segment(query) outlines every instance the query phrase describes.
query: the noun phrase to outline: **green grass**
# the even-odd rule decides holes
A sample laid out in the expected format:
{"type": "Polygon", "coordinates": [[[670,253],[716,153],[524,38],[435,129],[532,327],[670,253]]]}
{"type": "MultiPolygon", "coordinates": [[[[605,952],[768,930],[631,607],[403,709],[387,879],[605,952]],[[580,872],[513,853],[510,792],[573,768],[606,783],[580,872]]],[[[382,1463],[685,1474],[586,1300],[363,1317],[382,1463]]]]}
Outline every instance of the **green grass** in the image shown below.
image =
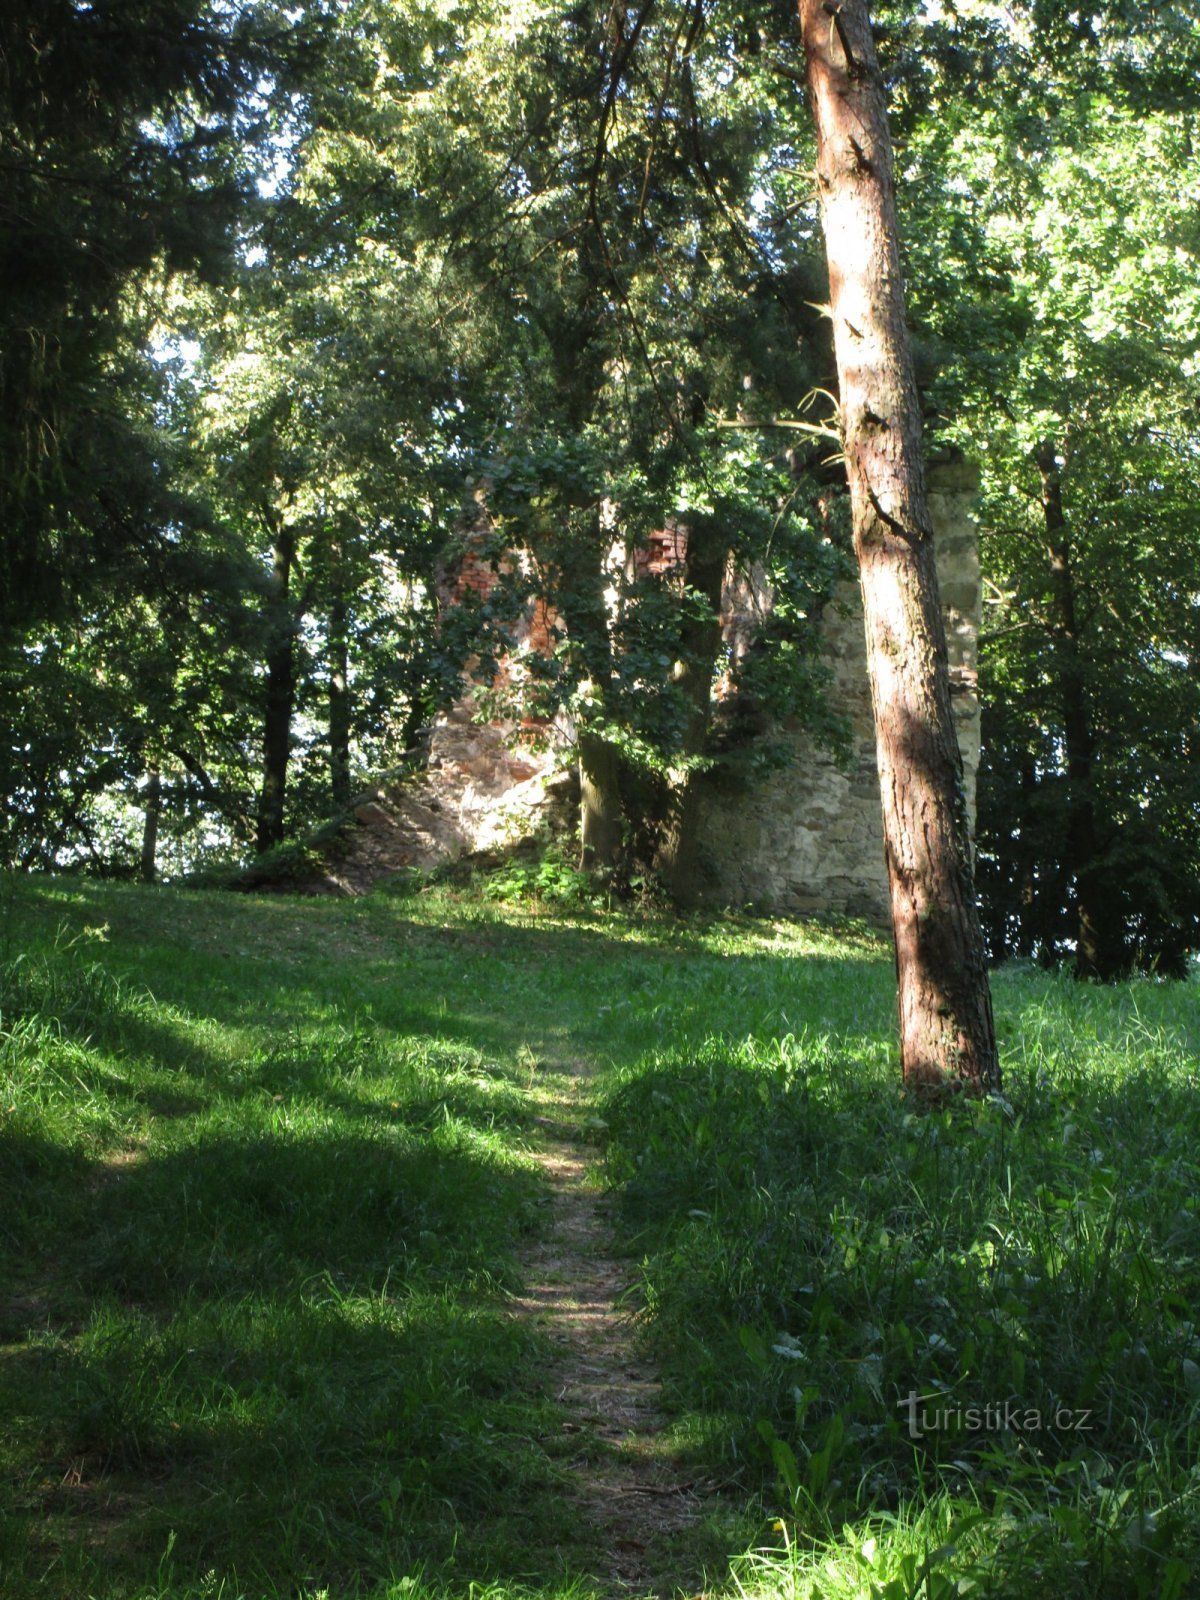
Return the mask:
{"type": "Polygon", "coordinates": [[[643,1256],[644,1328],[699,1455],[740,1486],[773,1478],[784,1552],[753,1558],[742,1580],[749,1592],[852,1596],[1073,1594],[1088,1597],[1195,1593],[1200,1584],[1200,1062],[1198,990],[1145,984],[1105,992],[1038,975],[999,974],[994,985],[1008,1074],[1004,1100],[928,1114],[905,1101],[886,1051],[864,1051],[838,1028],[783,1037],[713,1037],[700,1049],[662,1049],[621,1074],[607,1096],[610,1177],[620,1186],[629,1247],[643,1256]]]}
{"type": "Polygon", "coordinates": [[[1200,1184],[1200,989],[1143,983],[1105,992],[1030,973],[999,973],[994,990],[1007,1072],[1006,1103],[924,1114],[899,1094],[888,954],[868,932],[720,919],[702,923],[515,905],[452,890],[315,903],[50,880],[7,880],[0,906],[0,1594],[60,1600],[190,1600],[194,1597],[574,1597],[595,1593],[596,1541],[570,1502],[548,1346],[507,1312],[521,1246],[546,1216],[534,1127],[574,1062],[591,1062],[643,1335],[666,1377],[677,1453],[726,1485],[732,1513],[680,1544],[678,1576],[694,1589],[703,1563],[713,1592],[906,1600],[963,1594],[1176,1600],[1200,1590],[1200,1184]],[[1087,1429],[971,1426],[970,1409],[1008,1404],[1048,1419],[1089,1412],[1087,1429]],[[946,1415],[911,1439],[902,1400],[914,1389],[946,1415]],[[740,1513],[760,1535],[726,1549],[740,1513]]]}
{"type": "Polygon", "coordinates": [[[557,1466],[540,1441],[558,1426],[536,1374],[547,1352],[505,1313],[503,1294],[517,1283],[513,1249],[539,1222],[542,1185],[525,1145],[530,1111],[515,1038],[466,1027],[448,1003],[462,968],[453,938],[433,929],[406,952],[408,929],[323,908],[65,885],[10,888],[6,959],[0,978],[0,1176],[7,1202],[0,1220],[0,1404],[7,1499],[0,1534],[5,1593],[98,1594],[184,1593],[210,1570],[234,1593],[357,1592],[460,1558],[471,1570],[541,1583],[563,1576],[554,1535],[569,1515],[557,1466]]]}

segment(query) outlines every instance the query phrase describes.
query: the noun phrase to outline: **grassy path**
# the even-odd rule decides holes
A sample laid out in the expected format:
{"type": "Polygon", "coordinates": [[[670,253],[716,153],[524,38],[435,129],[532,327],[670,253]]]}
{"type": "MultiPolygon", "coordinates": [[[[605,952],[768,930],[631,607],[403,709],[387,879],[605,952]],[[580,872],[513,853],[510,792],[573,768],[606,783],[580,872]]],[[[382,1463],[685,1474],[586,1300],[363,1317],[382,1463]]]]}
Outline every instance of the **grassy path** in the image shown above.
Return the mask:
{"type": "Polygon", "coordinates": [[[6,885],[0,963],[0,1593],[59,1600],[286,1600],[425,1593],[619,1594],[691,1583],[728,1548],[707,1514],[693,1525],[698,1463],[672,1468],[646,1371],[637,1365],[620,1297],[636,1263],[611,1257],[586,1125],[602,1079],[663,1043],[703,1038],[722,989],[748,1026],[778,1004],[776,961],[726,962],[674,925],[533,916],[454,897],[311,903],[64,882],[13,881],[6,885]],[[588,1061],[595,1079],[554,1072],[565,1061],[588,1061]]]}
{"type": "Polygon", "coordinates": [[[561,1428],[572,1442],[569,1469],[581,1527],[591,1550],[589,1565],[604,1594],[671,1594],[699,1576],[696,1553],[688,1550],[688,1535],[704,1517],[706,1484],[685,1470],[669,1451],[658,1372],[637,1354],[628,1302],[632,1263],[615,1257],[609,1205],[595,1175],[593,1070],[577,1061],[569,1074],[557,1078],[561,1093],[542,1099],[549,1114],[540,1117],[536,1156],[551,1185],[552,1207],[547,1232],[521,1253],[524,1286],[514,1303],[520,1315],[552,1338],[557,1354],[552,1377],[554,1396],[564,1413],[561,1428]]]}

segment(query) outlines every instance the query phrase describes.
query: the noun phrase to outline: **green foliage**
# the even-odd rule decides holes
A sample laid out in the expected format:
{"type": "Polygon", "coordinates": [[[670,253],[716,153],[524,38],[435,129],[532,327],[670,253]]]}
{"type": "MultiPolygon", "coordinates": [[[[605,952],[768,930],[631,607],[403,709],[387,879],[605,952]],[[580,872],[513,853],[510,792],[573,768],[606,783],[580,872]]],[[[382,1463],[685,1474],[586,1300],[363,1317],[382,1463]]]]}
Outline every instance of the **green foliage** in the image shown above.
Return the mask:
{"type": "Polygon", "coordinates": [[[253,144],[252,83],[272,63],[262,43],[270,8],[244,4],[233,9],[197,0],[81,6],[66,0],[15,0],[0,22],[0,197],[6,221],[0,264],[0,450],[6,465],[0,488],[0,628],[17,630],[69,609],[80,596],[103,592],[115,569],[152,564],[177,508],[154,429],[164,384],[147,351],[163,274],[199,270],[212,276],[225,256],[239,189],[239,153],[253,144]]]}
{"type": "Polygon", "coordinates": [[[254,692],[242,649],[255,631],[247,596],[258,576],[225,541],[195,536],[186,551],[174,545],[163,564],[164,590],[142,596],[134,586],[109,589],[119,609],[101,608],[0,643],[0,706],[11,735],[0,748],[0,785],[9,800],[0,830],[0,860],[27,868],[80,865],[99,872],[133,872],[137,867],[146,774],[155,770],[161,777],[161,855],[167,863],[181,844],[189,865],[243,837],[253,782],[241,723],[254,692]]]}
{"type": "Polygon", "coordinates": [[[491,900],[526,902],[564,908],[581,908],[601,903],[594,878],[563,859],[560,852],[549,848],[535,861],[514,859],[487,875],[482,886],[484,896],[491,900]]]}
{"type": "MultiPolygon", "coordinates": [[[[1197,716],[1196,491],[1197,351],[1200,341],[1194,182],[1195,90],[1155,92],[1138,20],[1100,5],[1068,17],[1059,7],[1019,9],[1004,28],[951,19],[948,39],[939,26],[905,145],[913,306],[941,366],[929,389],[952,437],[981,465],[986,599],[981,661],[985,724],[979,824],[980,878],[992,952],[1059,960],[1076,950],[1082,883],[1113,951],[1110,976],[1133,969],[1181,975],[1200,936],[1195,728],[1197,716]],[[952,41],[988,89],[983,101],[958,100],[938,51],[952,41]],[[1053,462],[1063,521],[1052,533],[1040,460],[1053,462]],[[1094,837],[1081,857],[1079,814],[1086,807],[1095,816],[1094,837]]],[[[1161,20],[1186,64],[1200,44],[1193,24],[1169,7],[1161,20]]]]}
{"type": "Polygon", "coordinates": [[[676,463],[661,487],[638,465],[623,465],[592,438],[544,437],[532,448],[489,461],[483,491],[492,526],[469,540],[472,558],[488,563],[495,584],[483,601],[464,600],[448,623],[457,661],[486,640],[473,671],[489,682],[535,598],[548,604],[556,618],[551,655],[524,654],[520,672],[483,703],[495,710],[551,718],[561,709],[617,749],[631,770],[662,778],[712,767],[715,755],[748,773],[755,763],[745,747],[766,718],[804,724],[829,746],[838,746],[845,732],[823,697],[830,673],[820,660],[817,624],[834,582],[850,570],[840,531],[817,511],[818,490],[764,452],[753,431],[711,427],[671,442],[657,473],[676,463]],[[716,625],[727,568],[750,593],[770,594],[770,609],[747,647],[722,643],[716,625]],[[633,558],[649,532],[661,526],[683,530],[689,554],[663,573],[643,570],[633,558]],[[698,740],[695,731],[697,687],[706,705],[720,689],[734,712],[698,740]],[[716,567],[715,590],[698,588],[697,564],[716,567]]]}
{"type": "MultiPolygon", "coordinates": [[[[540,596],[554,607],[551,654],[527,654],[486,704],[569,721],[617,750],[637,806],[625,833],[653,837],[696,775],[742,784],[779,762],[783,720],[837,752],[846,734],[829,712],[814,620],[845,563],[836,429],[804,420],[833,384],[801,53],[792,18],[738,9],[716,15],[676,0],[619,18],[602,6],[207,5],[79,4],[10,6],[0,27],[0,197],[10,224],[0,267],[1,715],[17,732],[0,753],[6,861],[132,872],[146,793],[159,786],[163,862],[174,870],[246,851],[270,718],[291,834],[343,804],[355,777],[395,761],[471,662],[488,681],[540,596]],[[721,644],[721,561],[774,603],[749,649],[721,644]],[[442,613],[464,539],[501,570],[494,592],[442,613]],[[683,570],[639,575],[635,554],[672,522],[690,530],[683,570]],[[287,548],[285,594],[272,563],[287,548]]],[[[1200,930],[1194,590],[1198,320],[1194,164],[1199,44],[1191,8],[1018,3],[1002,17],[974,4],[935,14],[902,0],[879,9],[880,50],[896,125],[908,285],[931,436],[982,464],[986,586],[980,869],[994,954],[1071,956],[1083,883],[1101,886],[1115,969],[1183,973],[1200,930]],[[1048,446],[1059,465],[1078,627],[1067,628],[1034,456],[1048,446]],[[1066,774],[1067,684],[1080,675],[1092,746],[1088,778],[1066,774]],[[1102,823],[1082,862],[1076,822],[1085,803],[1102,823]]]]}

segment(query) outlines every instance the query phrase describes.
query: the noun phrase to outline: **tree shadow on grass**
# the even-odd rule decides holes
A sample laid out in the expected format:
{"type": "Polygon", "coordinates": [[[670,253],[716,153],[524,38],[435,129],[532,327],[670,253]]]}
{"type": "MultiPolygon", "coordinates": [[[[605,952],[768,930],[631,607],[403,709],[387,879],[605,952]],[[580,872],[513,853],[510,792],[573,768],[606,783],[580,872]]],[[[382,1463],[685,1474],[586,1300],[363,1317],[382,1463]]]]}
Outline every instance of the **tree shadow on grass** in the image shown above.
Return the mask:
{"type": "Polygon", "coordinates": [[[280,1594],[308,1585],[344,1596],[425,1563],[465,1562],[470,1575],[546,1579],[558,1566],[554,1534],[571,1516],[544,1440],[558,1433],[542,1377],[550,1354],[543,1338],[486,1302],[484,1292],[515,1283],[511,1246],[537,1220],[537,1176],[452,1136],[415,1138],[405,1130],[297,1135],[283,1129],[269,1136],[202,1138],[182,1149],[120,1165],[63,1161],[35,1140],[7,1154],[30,1172],[53,1165],[60,1208],[42,1224],[30,1262],[59,1285],[55,1297],[9,1297],[0,1358],[0,1407],[26,1457],[42,1464],[17,1513],[34,1532],[30,1560],[39,1560],[37,1529],[56,1518],[54,1540],[91,1540],[102,1500],[124,1506],[111,1557],[132,1583],[149,1581],[172,1533],[176,1569],[194,1583],[209,1568],[280,1594]]]}
{"type": "MultiPolygon", "coordinates": [[[[631,946],[618,934],[601,928],[447,925],[404,923],[395,950],[357,959],[349,982],[333,983],[316,971],[291,967],[278,975],[287,995],[260,994],[264,974],[273,981],[270,955],[263,955],[246,995],[215,989],[199,1003],[185,963],[116,980],[93,965],[79,976],[79,995],[59,994],[53,1015],[64,1036],[105,1054],[111,1071],[101,1090],[134,1111],[172,1101],[181,1116],[214,1098],[299,1093],[349,1112],[363,1080],[398,1077],[404,1092],[377,1096],[381,1111],[396,1112],[392,1100],[411,1101],[418,1120],[445,1105],[480,1127],[521,1121],[514,1096],[470,1092],[463,1072],[506,1073],[510,1084],[518,1082],[517,1058],[554,1067],[595,1052],[622,1066],[663,1045],[698,1045],[713,1034],[735,1038],[814,1026],[837,1037],[842,1048],[876,1050],[891,1036],[894,981],[886,963],[867,952],[840,959],[829,955],[691,953],[670,940],[631,946]],[[486,940],[487,967],[463,958],[464,942],[478,935],[486,940]],[[154,1082],[136,1082],[125,1061],[154,1074],[154,1082]],[[139,985],[151,981],[156,999],[139,985]]],[[[105,946],[106,961],[120,956],[119,948],[105,946]]]]}
{"type": "Polygon", "coordinates": [[[181,1296],[272,1292],[322,1279],[348,1294],[374,1294],[412,1282],[427,1286],[513,1286],[511,1250],[516,1238],[537,1223],[538,1175],[470,1144],[453,1130],[417,1138],[409,1129],[378,1129],[372,1134],[295,1134],[282,1127],[278,1132],[216,1137],[203,1134],[192,1143],[157,1157],[95,1163],[62,1194],[60,1217],[44,1216],[45,1233],[54,1238],[58,1268],[89,1295],[109,1293],[148,1306],[170,1305],[181,1296]]]}
{"type": "Polygon", "coordinates": [[[37,1520],[58,1516],[55,1541],[86,1540],[101,1501],[115,1498],[123,1510],[119,1534],[86,1592],[103,1594],[153,1580],[165,1549],[180,1582],[194,1585],[210,1570],[258,1593],[354,1594],[425,1565],[534,1582],[551,1578],[557,1567],[555,1532],[571,1517],[559,1474],[541,1441],[558,1427],[551,1404],[540,1394],[541,1341],[508,1317],[424,1294],[359,1302],[332,1294],[312,1299],[256,1294],[235,1298],[185,1299],[169,1317],[155,1318],[107,1301],[71,1344],[32,1345],[0,1366],[11,1427],[17,1436],[36,1426],[44,1477],[24,1508],[37,1520]]]}
{"type": "MultiPolygon", "coordinates": [[[[516,1057],[522,1044],[554,1061],[581,1047],[628,1063],[659,1039],[745,1034],[779,1003],[781,977],[797,1011],[862,1041],[878,1034],[861,1016],[861,994],[888,981],[878,959],[705,954],[692,960],[669,938],[631,950],[606,929],[502,928],[409,927],[393,952],[378,940],[346,977],[293,961],[247,977],[247,992],[201,987],[181,951],[177,965],[142,968],[118,991],[98,983],[59,1019],[64,1036],[91,1056],[86,1092],[111,1104],[113,1129],[133,1110],[171,1119],[150,1150],[117,1140],[109,1159],[60,1163],[38,1145],[23,1151],[32,1207],[23,1242],[28,1268],[55,1285],[50,1301],[15,1317],[0,1369],[5,1411],[18,1422],[40,1474],[24,1508],[29,1526],[87,1482],[125,1505],[109,1546],[116,1566],[70,1592],[116,1593],[152,1583],[170,1530],[179,1580],[194,1585],[209,1567],[261,1592],[327,1588],[333,1598],[421,1562],[454,1562],[455,1585],[490,1576],[534,1582],[561,1574],[560,1541],[580,1555],[580,1535],[552,1468],[557,1427],[539,1396],[548,1355],[540,1341],[482,1304],[480,1292],[511,1284],[511,1245],[537,1219],[538,1181],[488,1142],[496,1117],[519,1119],[516,1057]],[[849,1011],[834,1013],[825,982],[858,988],[849,1011]],[[204,1117],[218,1102],[225,1125],[217,1134],[204,1117]]],[[[97,1530],[96,1498],[58,1510],[86,1541],[97,1530]]],[[[115,940],[100,952],[106,961],[129,961],[115,940]]]]}
{"type": "MultiPolygon", "coordinates": [[[[680,943],[635,944],[605,930],[511,925],[488,931],[479,948],[470,943],[471,928],[406,925],[396,949],[366,957],[357,964],[354,1003],[370,1013],[383,1034],[398,1039],[429,1038],[509,1059],[524,1047],[554,1065],[585,1052],[601,1051],[605,1059],[626,1065],[667,1038],[699,1042],[714,1032],[739,1037],[763,1027],[765,1017],[779,1033],[812,1021],[842,1033],[851,1049],[856,1041],[873,1044],[894,1028],[894,975],[886,958],[865,952],[844,959],[818,953],[798,957],[793,952],[736,954],[689,950],[680,943]]],[[[291,990],[299,1012],[314,1012],[331,998],[302,975],[291,990]]]]}

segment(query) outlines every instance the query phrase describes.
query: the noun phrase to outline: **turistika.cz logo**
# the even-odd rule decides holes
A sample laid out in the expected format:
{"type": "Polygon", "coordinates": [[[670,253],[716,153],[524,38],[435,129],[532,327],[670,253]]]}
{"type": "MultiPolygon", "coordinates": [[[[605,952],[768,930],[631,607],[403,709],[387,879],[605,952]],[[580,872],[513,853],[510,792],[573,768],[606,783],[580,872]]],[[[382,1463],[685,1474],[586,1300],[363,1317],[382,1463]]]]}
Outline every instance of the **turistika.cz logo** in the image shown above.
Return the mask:
{"type": "Polygon", "coordinates": [[[1057,1405],[1050,1412],[1012,1400],[975,1405],[949,1404],[945,1395],[936,1393],[921,1394],[911,1389],[907,1396],[898,1402],[899,1409],[906,1411],[909,1438],[919,1439],[931,1433],[996,1432],[1034,1433],[1049,1430],[1062,1432],[1090,1431],[1092,1410],[1057,1405]]]}

